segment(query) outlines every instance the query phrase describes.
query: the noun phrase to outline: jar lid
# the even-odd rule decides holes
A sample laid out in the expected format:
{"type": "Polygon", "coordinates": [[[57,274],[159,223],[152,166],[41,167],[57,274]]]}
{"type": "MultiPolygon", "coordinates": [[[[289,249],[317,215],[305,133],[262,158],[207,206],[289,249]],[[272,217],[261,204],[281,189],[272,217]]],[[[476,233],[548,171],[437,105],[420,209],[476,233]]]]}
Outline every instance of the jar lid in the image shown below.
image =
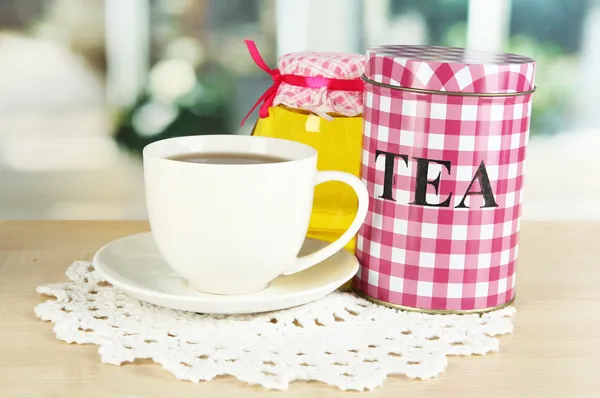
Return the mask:
{"type": "Polygon", "coordinates": [[[534,76],[535,61],[528,57],[514,54],[466,50],[462,48],[450,47],[399,45],[389,45],[368,49],[365,70],[365,78],[373,83],[415,89],[447,92],[493,94],[520,93],[535,90],[534,76]]]}
{"type": "MultiPolygon", "coordinates": [[[[280,56],[278,64],[280,73],[284,75],[292,75],[319,78],[326,78],[348,80],[360,79],[365,69],[365,56],[361,54],[305,51],[286,54],[280,56]]],[[[363,91],[341,91],[325,87],[305,87],[289,84],[284,81],[278,88],[274,101],[274,105],[282,104],[292,108],[308,110],[319,115],[324,115],[330,113],[335,113],[347,116],[355,116],[361,114],[363,110],[363,91]]]]}

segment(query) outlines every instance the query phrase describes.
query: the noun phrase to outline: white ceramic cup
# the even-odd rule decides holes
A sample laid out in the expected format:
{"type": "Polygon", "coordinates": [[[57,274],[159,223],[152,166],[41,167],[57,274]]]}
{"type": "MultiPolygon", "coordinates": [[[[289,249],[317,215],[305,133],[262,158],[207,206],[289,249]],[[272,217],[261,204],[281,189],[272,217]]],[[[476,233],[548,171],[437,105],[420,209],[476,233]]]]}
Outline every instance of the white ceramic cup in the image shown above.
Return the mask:
{"type": "Polygon", "coordinates": [[[369,198],[366,188],[360,179],[346,172],[317,170],[317,152],[312,147],[291,141],[264,137],[233,135],[209,135],[173,138],[154,142],[145,147],[143,152],[146,199],[152,234],[160,252],[168,264],[195,288],[204,292],[216,294],[247,294],[262,290],[275,278],[304,270],[324,260],[340,250],[354,237],[366,216],[369,198]],[[319,251],[303,257],[297,257],[307,233],[313,202],[314,186],[329,181],[340,181],[352,186],[358,197],[358,212],[350,228],[337,240],[319,251]],[[288,159],[284,162],[255,164],[214,164],[185,162],[168,159],[174,156],[190,153],[232,153],[268,155],[288,159]]]}

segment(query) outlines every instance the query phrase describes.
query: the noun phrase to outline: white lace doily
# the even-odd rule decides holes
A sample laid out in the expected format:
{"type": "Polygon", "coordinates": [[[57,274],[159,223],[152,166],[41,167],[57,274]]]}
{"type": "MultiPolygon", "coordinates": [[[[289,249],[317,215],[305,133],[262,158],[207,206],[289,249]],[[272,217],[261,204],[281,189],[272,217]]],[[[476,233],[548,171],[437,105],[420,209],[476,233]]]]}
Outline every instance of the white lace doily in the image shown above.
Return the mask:
{"type": "Polygon", "coordinates": [[[316,380],[347,390],[370,390],[382,385],[388,375],[405,375],[410,378],[426,379],[440,374],[447,365],[447,355],[479,355],[499,350],[499,341],[494,336],[513,332],[511,317],[516,310],[512,307],[481,315],[431,315],[394,310],[374,304],[349,293],[337,292],[315,302],[291,309],[257,315],[221,316],[196,314],[158,307],[133,298],[106,283],[89,262],[76,262],[68,268],[67,275],[72,282],[40,286],[37,292],[57,298],[35,306],[35,313],[40,319],[55,323],[54,330],[58,339],[71,343],[99,345],[99,353],[103,362],[116,365],[142,358],[150,358],[180,379],[193,381],[210,380],[220,375],[230,375],[250,384],[258,384],[270,389],[286,389],[293,380],[316,380]]]}

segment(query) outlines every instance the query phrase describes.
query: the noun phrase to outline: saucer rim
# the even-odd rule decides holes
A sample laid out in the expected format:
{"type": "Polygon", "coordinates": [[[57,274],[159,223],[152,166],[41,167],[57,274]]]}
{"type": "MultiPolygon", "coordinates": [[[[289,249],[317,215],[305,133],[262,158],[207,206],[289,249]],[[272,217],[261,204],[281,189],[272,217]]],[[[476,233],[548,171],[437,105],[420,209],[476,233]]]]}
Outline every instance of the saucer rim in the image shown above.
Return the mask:
{"type": "MultiPolygon", "coordinates": [[[[105,262],[100,259],[102,253],[117,242],[122,240],[148,237],[153,240],[151,231],[148,231],[124,236],[113,240],[104,245],[96,251],[93,257],[92,262],[94,269],[98,271],[107,282],[116,287],[139,298],[139,296],[145,296],[152,295],[163,299],[179,301],[181,303],[198,303],[209,304],[217,301],[220,303],[236,303],[242,298],[260,302],[266,298],[261,293],[270,288],[271,283],[264,289],[258,292],[246,294],[232,295],[223,295],[213,294],[197,290],[198,296],[185,296],[147,289],[129,284],[119,281],[119,276],[113,276],[109,274],[116,274],[105,262]]],[[[324,289],[328,286],[338,286],[331,291],[336,290],[354,277],[358,271],[360,266],[359,261],[353,253],[347,251],[341,255],[347,255],[353,258],[353,272],[348,276],[330,281],[322,286],[312,288],[279,295],[278,299],[283,300],[288,299],[300,293],[307,294],[313,291],[319,291],[324,289]]],[[[289,278],[307,271],[314,267],[320,265],[320,263],[296,274],[288,275],[281,275],[274,279],[275,280],[282,277],[289,278]]],[[[306,237],[306,239],[315,241],[326,242],[320,239],[306,237]]]]}

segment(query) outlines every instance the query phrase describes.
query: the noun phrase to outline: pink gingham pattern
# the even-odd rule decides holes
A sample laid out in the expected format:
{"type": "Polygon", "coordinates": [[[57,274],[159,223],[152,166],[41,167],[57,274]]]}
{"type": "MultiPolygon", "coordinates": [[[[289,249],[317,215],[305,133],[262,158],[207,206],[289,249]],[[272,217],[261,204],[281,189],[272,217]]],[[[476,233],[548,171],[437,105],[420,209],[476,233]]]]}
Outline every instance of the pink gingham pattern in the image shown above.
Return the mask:
{"type": "Polygon", "coordinates": [[[427,46],[385,46],[374,49],[370,49],[367,54],[367,63],[368,77],[377,82],[391,85],[438,91],[460,92],[467,93],[509,93],[531,91],[534,87],[534,72],[535,62],[530,58],[513,54],[470,51],[459,48],[427,46]]]}
{"type": "MultiPolygon", "coordinates": [[[[362,165],[362,177],[371,196],[369,212],[357,239],[357,254],[362,266],[354,281],[354,288],[369,296],[387,303],[428,310],[464,311],[485,309],[508,303],[514,297],[515,275],[525,156],[528,138],[532,94],[503,97],[479,97],[416,93],[367,84],[365,92],[364,133],[362,165]],[[450,197],[448,207],[434,207],[411,204],[415,200],[416,176],[416,158],[431,159],[427,179],[433,182],[439,175],[440,180],[437,193],[431,184],[427,184],[426,197],[429,204],[438,204],[450,197]],[[456,208],[463,199],[483,160],[497,207],[481,208],[485,202],[481,194],[468,195],[465,201],[467,208],[456,208]],[[393,171],[392,200],[383,198],[386,156],[376,156],[379,151],[407,155],[407,163],[396,157],[393,171]],[[450,161],[449,168],[435,161],[450,161]]],[[[469,192],[481,191],[480,180],[476,179],[469,192]]],[[[370,71],[367,63],[367,78],[370,71]]]]}
{"type": "MultiPolygon", "coordinates": [[[[336,113],[347,116],[355,116],[363,113],[363,92],[335,91],[329,90],[325,87],[317,88],[307,88],[281,83],[274,100],[274,105],[282,104],[291,108],[308,110],[317,114],[322,115],[329,113],[336,113]]],[[[317,52],[298,52],[282,55],[279,59],[279,69],[281,74],[290,74],[303,76],[345,79],[353,79],[360,78],[364,72],[365,62],[365,56],[356,54],[317,52]]]]}

